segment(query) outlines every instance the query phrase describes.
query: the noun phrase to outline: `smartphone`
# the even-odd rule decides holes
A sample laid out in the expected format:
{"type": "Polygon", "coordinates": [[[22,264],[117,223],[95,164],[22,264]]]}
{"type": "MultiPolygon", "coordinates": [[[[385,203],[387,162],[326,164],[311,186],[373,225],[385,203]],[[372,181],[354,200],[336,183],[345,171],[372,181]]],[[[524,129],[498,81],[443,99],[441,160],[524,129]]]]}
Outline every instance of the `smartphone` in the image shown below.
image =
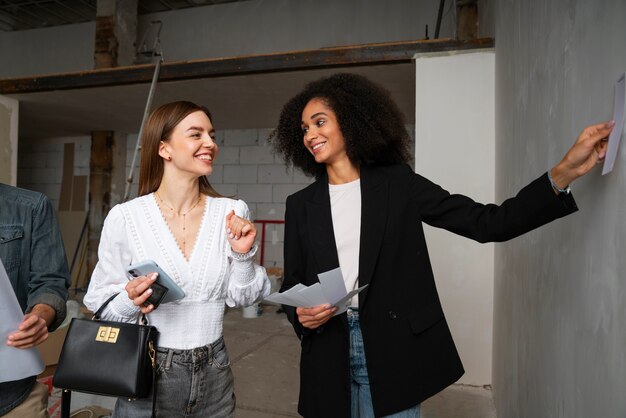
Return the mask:
{"type": "MultiPolygon", "coordinates": [[[[134,278],[147,275],[153,272],[158,273],[158,276],[154,284],[164,287],[166,291],[162,298],[158,303],[166,303],[182,299],[185,295],[184,291],[152,260],[145,260],[127,267],[127,272],[130,278],[134,278]]],[[[155,288],[153,288],[153,295],[156,293],[162,293],[155,288]]],[[[156,307],[159,305],[152,304],[156,307]]]]}

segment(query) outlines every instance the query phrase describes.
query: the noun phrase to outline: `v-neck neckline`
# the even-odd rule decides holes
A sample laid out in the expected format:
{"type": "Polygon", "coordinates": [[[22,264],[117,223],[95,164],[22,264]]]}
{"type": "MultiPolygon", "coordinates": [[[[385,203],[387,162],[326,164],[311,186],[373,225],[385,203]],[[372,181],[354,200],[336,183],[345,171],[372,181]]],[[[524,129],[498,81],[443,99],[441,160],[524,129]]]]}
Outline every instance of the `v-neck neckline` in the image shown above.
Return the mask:
{"type": "Polygon", "coordinates": [[[176,249],[175,251],[182,260],[186,266],[190,266],[194,258],[202,232],[204,228],[207,210],[208,208],[208,196],[204,195],[204,207],[201,221],[193,243],[193,247],[187,259],[175,236],[158,204],[156,195],[153,191],[152,196],[152,201],[162,223],[164,224],[166,231],[165,235],[168,235],[171,242],[176,249]]]}

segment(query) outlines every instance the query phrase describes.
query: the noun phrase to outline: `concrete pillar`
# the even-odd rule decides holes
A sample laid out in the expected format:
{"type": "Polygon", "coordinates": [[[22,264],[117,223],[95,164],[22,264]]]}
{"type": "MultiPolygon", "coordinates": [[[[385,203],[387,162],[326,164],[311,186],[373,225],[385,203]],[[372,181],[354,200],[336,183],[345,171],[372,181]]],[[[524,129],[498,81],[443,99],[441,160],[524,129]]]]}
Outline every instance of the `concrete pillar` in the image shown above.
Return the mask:
{"type": "Polygon", "coordinates": [[[19,103],[17,100],[0,95],[0,182],[15,186],[17,181],[17,163],[18,141],[18,115],[19,103]]]}
{"type": "Polygon", "coordinates": [[[88,238],[88,255],[87,264],[89,275],[93,270],[97,262],[97,253],[103,222],[111,207],[111,181],[112,177],[115,136],[112,131],[94,131],[92,134],[90,164],[89,209],[88,238]]]}
{"type": "Polygon", "coordinates": [[[94,54],[94,67],[97,69],[132,65],[135,57],[135,51],[137,24],[137,0],[98,0],[97,5],[96,30],[94,54]]]}

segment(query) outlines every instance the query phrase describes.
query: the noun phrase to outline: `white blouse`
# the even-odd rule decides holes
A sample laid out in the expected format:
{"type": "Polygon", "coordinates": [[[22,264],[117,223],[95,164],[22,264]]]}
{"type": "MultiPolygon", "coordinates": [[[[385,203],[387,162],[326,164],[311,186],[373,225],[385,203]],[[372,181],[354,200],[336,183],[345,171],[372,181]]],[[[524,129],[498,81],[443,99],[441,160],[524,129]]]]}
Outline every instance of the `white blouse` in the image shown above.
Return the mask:
{"type": "Polygon", "coordinates": [[[159,346],[177,349],[190,349],[206,345],[217,340],[222,334],[225,304],[232,307],[250,305],[269,294],[270,284],[264,268],[253,263],[253,253],[245,260],[233,259],[225,230],[225,216],[233,209],[238,216],[249,219],[249,209],[243,200],[207,197],[203,216],[193,249],[188,262],[184,257],[159,208],[153,193],[113,207],[105,220],[98,252],[99,260],[92,275],[88,290],[84,298],[84,303],[93,313],[113,294],[119,292],[118,296],[111,301],[102,314],[102,319],[129,322],[136,322],[140,315],[140,308],[134,305],[124,289],[128,281],[126,269],[129,265],[148,259],[154,260],[185,292],[185,297],[178,301],[162,304],[148,315],[148,322],[160,331],[159,346]]]}

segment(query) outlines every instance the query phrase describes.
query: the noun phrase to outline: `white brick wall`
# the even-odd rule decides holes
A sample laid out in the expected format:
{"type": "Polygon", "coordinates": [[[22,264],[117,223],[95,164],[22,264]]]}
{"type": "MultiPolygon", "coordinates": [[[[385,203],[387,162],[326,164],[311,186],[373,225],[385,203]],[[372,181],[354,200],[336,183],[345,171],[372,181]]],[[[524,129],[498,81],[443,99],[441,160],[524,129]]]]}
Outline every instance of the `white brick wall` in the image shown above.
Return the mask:
{"type": "MultiPolygon", "coordinates": [[[[248,204],[253,219],[270,220],[284,220],[285,197],[305,187],[314,180],[297,170],[287,169],[280,156],[274,155],[267,141],[271,128],[260,129],[217,130],[216,141],[219,146],[219,153],[215,162],[213,174],[209,178],[210,183],[221,195],[238,197],[248,204]]],[[[18,186],[43,192],[51,199],[56,209],[58,205],[62,172],[63,143],[68,142],[75,142],[74,175],[89,175],[90,137],[86,137],[54,138],[32,142],[24,139],[19,142],[18,165],[18,186]]],[[[264,265],[283,267],[283,243],[284,225],[267,224],[266,230],[264,265]]],[[[137,134],[130,134],[127,139],[127,165],[124,177],[128,174],[135,146],[137,134]]],[[[138,166],[134,169],[134,180],[131,192],[131,197],[137,196],[138,166]]],[[[407,128],[414,138],[414,128],[410,124],[407,128]]],[[[261,238],[261,231],[259,226],[259,241],[261,238]]]]}
{"type": "Polygon", "coordinates": [[[273,184],[280,183],[293,183],[294,179],[293,170],[289,170],[284,164],[279,165],[275,164],[270,165],[262,165],[258,166],[258,182],[261,183],[273,184]]]}
{"type": "MultiPolygon", "coordinates": [[[[257,165],[225,165],[223,172],[223,183],[228,184],[257,184],[257,165]]],[[[213,175],[208,179],[212,180],[213,175]]]]}
{"type": "Polygon", "coordinates": [[[43,193],[51,200],[54,208],[58,208],[63,169],[63,157],[64,143],[75,143],[74,158],[74,175],[89,175],[89,152],[91,140],[89,136],[80,137],[61,137],[44,139],[33,142],[23,139],[19,140],[18,157],[18,173],[17,186],[43,193]]]}

